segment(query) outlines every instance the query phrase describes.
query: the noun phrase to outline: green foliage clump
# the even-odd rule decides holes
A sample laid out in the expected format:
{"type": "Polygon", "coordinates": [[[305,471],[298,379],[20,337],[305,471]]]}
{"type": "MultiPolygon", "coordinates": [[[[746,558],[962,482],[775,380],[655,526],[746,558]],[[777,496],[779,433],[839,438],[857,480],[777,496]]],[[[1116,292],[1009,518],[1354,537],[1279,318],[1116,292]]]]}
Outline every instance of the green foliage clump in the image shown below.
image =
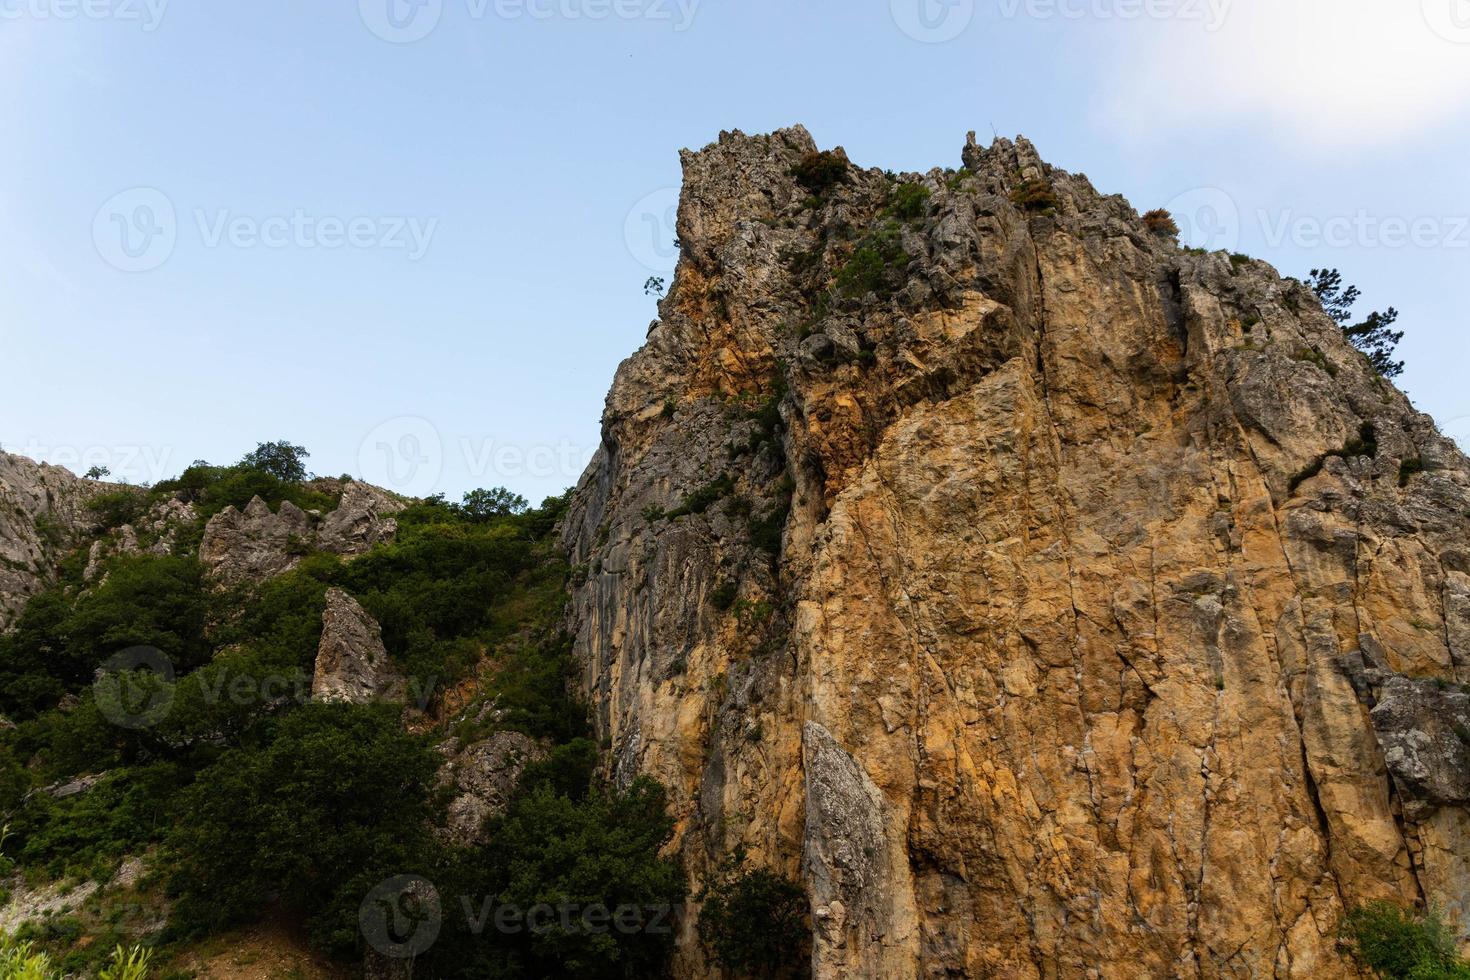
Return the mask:
{"type": "Polygon", "coordinates": [[[99,529],[106,531],[136,522],[143,514],[147,505],[148,495],[142,490],[125,489],[97,495],[88,500],[86,506],[97,522],[99,529]]]}
{"type": "Polygon", "coordinates": [[[842,155],[832,151],[815,151],[805,155],[792,170],[793,175],[801,186],[815,195],[819,195],[846,181],[849,173],[850,165],[842,155]]]}
{"type": "Polygon", "coordinates": [[[21,615],[13,632],[0,638],[0,710],[14,717],[29,717],[57,702],[61,696],[91,682],[95,669],[114,654],[139,645],[158,648],[182,671],[202,664],[210,653],[204,632],[211,603],[203,585],[203,570],[195,559],[136,554],[113,559],[105,582],[80,596],[60,585],[32,599],[21,615]]]}
{"type": "Polygon", "coordinates": [[[1433,910],[1421,916],[1388,901],[1376,901],[1357,907],[1348,913],[1343,926],[1344,938],[1354,957],[1364,966],[1386,980],[1470,980],[1470,964],[1458,956],[1453,936],[1433,910]]]}
{"type": "Polygon", "coordinates": [[[704,901],[698,924],[699,937],[715,962],[739,976],[775,978],[800,975],[811,937],[806,921],[808,901],[799,883],[765,868],[742,870],[744,855],[738,852],[719,867],[699,897],[704,901]]]}
{"type": "Polygon", "coordinates": [[[895,222],[887,222],[863,240],[852,256],[836,276],[836,288],[843,296],[860,297],[872,292],[885,297],[892,294],[897,283],[895,274],[903,272],[912,259],[902,247],[901,230],[895,222]]]}
{"type": "Polygon", "coordinates": [[[1412,477],[1425,471],[1426,465],[1423,459],[1418,456],[1401,461],[1398,478],[1399,486],[1403,488],[1407,487],[1412,477]]]}
{"type": "Polygon", "coordinates": [[[1060,209],[1061,204],[1050,183],[1042,177],[1024,181],[1013,190],[1010,196],[1011,201],[1023,210],[1034,212],[1054,212],[1060,209]]]}
{"type": "Polygon", "coordinates": [[[722,474],[719,478],[687,495],[679,507],[667,512],[664,516],[669,519],[674,519],[692,514],[702,514],[716,502],[733,492],[735,483],[733,477],[728,474],[722,474]]]}
{"type": "Polygon", "coordinates": [[[733,606],[738,595],[739,583],[732,580],[728,580],[721,583],[712,591],[710,599],[712,607],[721,612],[727,611],[733,606]]]}
{"type": "Polygon", "coordinates": [[[425,742],[400,730],[396,709],[384,705],[309,704],[281,719],[265,746],[233,749],[202,773],[184,795],[179,809],[190,816],[176,824],[165,845],[174,865],[169,889],[178,896],[174,922],[182,934],[219,928],[255,918],[273,900],[281,910],[308,917],[316,935],[330,947],[352,947],[359,903],[372,885],[421,861],[427,839],[428,793],[437,765],[425,742]],[[340,923],[351,920],[354,929],[343,935],[340,923]]]}
{"type": "Polygon", "coordinates": [[[905,183],[898,186],[893,192],[889,209],[890,213],[902,221],[912,222],[923,218],[928,212],[931,193],[927,187],[918,183],[905,183]]]}

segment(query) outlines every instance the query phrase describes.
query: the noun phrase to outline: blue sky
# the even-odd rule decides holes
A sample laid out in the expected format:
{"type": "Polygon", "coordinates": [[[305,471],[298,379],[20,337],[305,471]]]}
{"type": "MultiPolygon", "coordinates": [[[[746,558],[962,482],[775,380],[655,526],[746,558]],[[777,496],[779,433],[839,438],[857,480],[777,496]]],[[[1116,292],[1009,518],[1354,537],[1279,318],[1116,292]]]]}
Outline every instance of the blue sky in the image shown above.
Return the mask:
{"type": "Polygon", "coordinates": [[[169,476],[197,458],[230,462],[262,440],[284,438],[309,446],[318,473],[352,472],[415,494],[505,484],[537,500],[572,483],[597,442],[602,401],[617,363],[641,344],[655,307],[640,286],[672,264],[670,208],[679,179],[678,148],[706,145],[724,128],[758,132],[801,121],[823,146],[843,145],[858,163],[906,171],[957,165],[966,130],[1028,135],[1047,159],[1144,208],[1169,204],[1198,244],[1244,250],[1300,277],[1315,265],[1337,266],[1365,291],[1364,306],[1397,305],[1407,332],[1403,384],[1418,405],[1470,445],[1463,286],[1470,268],[1470,0],[480,0],[262,0],[230,5],[189,0],[0,0],[0,228],[0,446],[81,468],[99,462],[138,482],[169,476]]]}

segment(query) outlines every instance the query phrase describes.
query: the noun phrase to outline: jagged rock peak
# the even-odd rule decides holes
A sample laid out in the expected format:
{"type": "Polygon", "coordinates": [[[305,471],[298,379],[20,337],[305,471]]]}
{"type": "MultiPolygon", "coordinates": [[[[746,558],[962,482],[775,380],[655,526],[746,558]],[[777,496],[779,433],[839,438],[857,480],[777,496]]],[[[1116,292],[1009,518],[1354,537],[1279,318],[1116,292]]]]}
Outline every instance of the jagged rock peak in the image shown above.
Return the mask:
{"type": "MultiPolygon", "coordinates": [[[[1027,140],[967,141],[960,169],[900,175],[823,160],[799,126],[762,137],[731,133],[683,158],[679,267],[644,347],[620,366],[606,402],[602,446],[576,490],[562,533],[580,577],[569,615],[599,736],[612,742],[619,780],[650,773],[669,785],[692,883],[733,848],[803,881],[814,906],[814,976],[1353,975],[1336,942],[1344,910],[1367,899],[1437,903],[1462,937],[1470,935],[1470,815],[1453,772],[1459,686],[1470,682],[1470,463],[1347,343],[1307,286],[1243,256],[1195,253],[1147,226],[1130,203],[1043,161],[1027,140]]],[[[679,974],[708,975],[698,943],[680,943],[679,974]]]]}

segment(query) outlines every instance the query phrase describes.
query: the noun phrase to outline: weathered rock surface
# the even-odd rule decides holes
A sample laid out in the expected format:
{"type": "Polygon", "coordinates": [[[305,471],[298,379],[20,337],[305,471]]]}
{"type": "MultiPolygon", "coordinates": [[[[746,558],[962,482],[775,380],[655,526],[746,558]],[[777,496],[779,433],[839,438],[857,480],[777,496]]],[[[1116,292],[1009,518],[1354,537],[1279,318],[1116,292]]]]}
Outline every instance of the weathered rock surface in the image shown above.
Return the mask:
{"type": "Polygon", "coordinates": [[[446,747],[455,750],[439,774],[441,785],[451,787],[455,794],[448,807],[443,836],[449,842],[462,847],[485,842],[484,825],[487,820],[504,812],[526,767],[545,757],[545,751],[535,740],[519,732],[501,731],[459,750],[455,743],[446,743],[446,747]]]}
{"type": "Polygon", "coordinates": [[[404,681],[394,670],[383,643],[379,624],[356,600],[340,589],[332,588],[327,591],[323,617],[323,628],[314,669],[312,695],[315,700],[365,704],[380,700],[404,700],[404,681]]]}
{"type": "Polygon", "coordinates": [[[254,584],[293,569],[311,551],[323,551],[350,557],[363,554],[379,543],[390,540],[396,532],[396,520],[391,516],[404,508],[404,501],[376,487],[354,481],[345,484],[339,506],[324,517],[305,512],[289,501],[282,502],[275,512],[259,497],[253,498],[243,511],[229,506],[208,520],[200,549],[200,559],[216,580],[226,585],[254,584]]]}
{"type": "MultiPolygon", "coordinates": [[[[912,218],[897,218],[891,178],[861,169],[816,199],[792,174],[814,143],[800,127],[767,136],[730,135],[684,160],[679,272],[642,349],[620,367],[607,401],[601,449],[579,486],[563,533],[576,563],[588,569],[570,613],[600,736],[612,740],[619,778],[647,772],[669,785],[692,880],[734,847],[804,881],[813,904],[817,977],[1350,976],[1336,939],[1344,909],[1371,898],[1440,904],[1463,937],[1470,928],[1470,828],[1453,725],[1470,660],[1470,463],[1344,340],[1307,288],[1258,262],[1189,253],[1147,231],[1130,204],[1046,163],[1025,140],[964,148],[965,171],[904,176],[930,193],[912,218]],[[1023,180],[1045,181],[1056,206],[1026,211],[1011,198],[1023,180]]],[[[680,944],[680,975],[708,975],[693,940],[680,944]]]]}
{"type": "Polygon", "coordinates": [[[94,528],[95,519],[85,504],[97,495],[122,489],[119,485],[81,479],[62,467],[36,463],[28,458],[0,452],[0,630],[7,628],[29,598],[44,589],[54,579],[56,562],[94,528]]]}
{"type": "Polygon", "coordinates": [[[149,554],[161,556],[173,553],[180,531],[197,520],[197,512],[193,504],[171,497],[155,503],[139,521],[137,528],[126,523],[109,534],[94,540],[89,548],[88,559],[83,578],[88,582],[98,581],[102,575],[104,563],[108,558],[119,555],[149,554]]]}

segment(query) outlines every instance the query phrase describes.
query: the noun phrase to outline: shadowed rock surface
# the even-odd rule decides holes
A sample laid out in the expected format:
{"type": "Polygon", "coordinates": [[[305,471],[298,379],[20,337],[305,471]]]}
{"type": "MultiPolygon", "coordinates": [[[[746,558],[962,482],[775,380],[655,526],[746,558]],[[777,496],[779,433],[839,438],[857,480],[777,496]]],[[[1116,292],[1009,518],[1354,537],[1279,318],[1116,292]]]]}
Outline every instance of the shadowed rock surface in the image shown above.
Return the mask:
{"type": "MultiPolygon", "coordinates": [[[[585,575],[570,616],[599,735],[611,742],[620,781],[645,772],[668,784],[692,883],[735,847],[806,883],[816,924],[816,977],[1349,976],[1336,940],[1344,909],[1370,899],[1438,903],[1462,938],[1470,927],[1470,827],[1451,717],[1470,675],[1470,464],[1352,348],[1306,286],[1242,256],[1192,253],[1149,231],[1129,203],[1044,162],[1025,139],[964,147],[964,169],[894,176],[853,168],[832,188],[797,176],[817,147],[800,127],[761,137],[732,133],[684,159],[677,275],[641,350],[621,365],[607,400],[601,448],[577,489],[563,537],[585,575]]],[[[679,950],[680,976],[710,972],[689,937],[679,950]]]]}

